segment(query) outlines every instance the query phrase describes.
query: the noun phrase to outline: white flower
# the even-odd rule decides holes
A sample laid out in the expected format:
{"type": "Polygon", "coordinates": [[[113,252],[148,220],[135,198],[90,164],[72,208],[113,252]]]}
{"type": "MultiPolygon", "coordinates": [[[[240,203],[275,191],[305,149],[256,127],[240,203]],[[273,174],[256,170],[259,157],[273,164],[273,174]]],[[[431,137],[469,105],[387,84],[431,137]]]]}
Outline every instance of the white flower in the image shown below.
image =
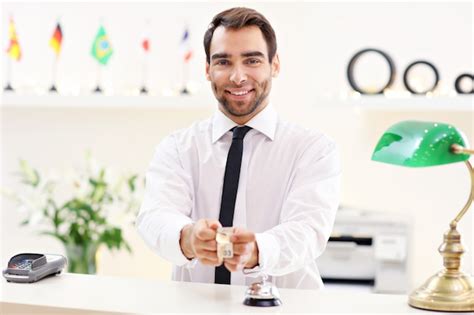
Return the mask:
{"type": "Polygon", "coordinates": [[[36,227],[34,226],[39,226],[39,225],[42,221],[44,217],[43,218],[43,214],[39,211],[36,211],[31,214],[28,225],[31,226],[36,227]]]}

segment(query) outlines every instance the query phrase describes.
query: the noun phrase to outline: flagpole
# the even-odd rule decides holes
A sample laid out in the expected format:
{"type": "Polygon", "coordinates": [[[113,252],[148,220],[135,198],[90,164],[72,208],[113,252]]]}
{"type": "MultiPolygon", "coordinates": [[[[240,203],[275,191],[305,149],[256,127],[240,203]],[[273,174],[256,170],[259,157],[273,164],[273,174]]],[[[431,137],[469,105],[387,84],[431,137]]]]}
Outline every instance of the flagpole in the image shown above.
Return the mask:
{"type": "Polygon", "coordinates": [[[98,63],[97,68],[97,85],[94,91],[94,93],[102,93],[102,90],[100,86],[101,80],[101,65],[102,64],[98,63]]]}
{"type": "Polygon", "coordinates": [[[148,59],[148,53],[146,52],[144,52],[144,56],[142,66],[142,87],[140,91],[141,94],[147,94],[148,92],[147,88],[146,87],[146,83],[148,75],[147,69],[148,59]]]}
{"type": "MultiPolygon", "coordinates": [[[[97,51],[95,51],[95,57],[97,60],[98,61],[97,66],[97,82],[96,87],[93,92],[96,93],[102,93],[102,90],[100,86],[101,80],[101,65],[100,61],[97,57],[97,51]]],[[[104,18],[102,15],[99,19],[99,26],[100,24],[99,33],[102,29],[104,24],[104,18]]],[[[94,42],[94,45],[96,45],[97,37],[99,35],[96,35],[96,38],[94,42]]],[[[97,49],[97,48],[98,47],[94,48],[97,49]]]]}
{"type": "Polygon", "coordinates": [[[6,71],[7,69],[7,83],[5,87],[4,86],[4,91],[14,91],[14,90],[11,84],[11,74],[12,62],[11,58],[6,58],[8,59],[7,64],[6,71]]]}
{"type": "Polygon", "coordinates": [[[57,73],[57,69],[58,57],[57,54],[53,61],[52,68],[52,85],[49,90],[51,92],[57,92],[56,83],[57,73]]]}
{"type": "Polygon", "coordinates": [[[189,76],[189,62],[192,54],[190,46],[190,39],[188,23],[185,23],[185,27],[183,37],[181,41],[181,43],[183,51],[183,58],[182,63],[183,61],[182,69],[183,73],[182,78],[183,82],[182,83],[182,87],[181,94],[185,95],[190,93],[187,87],[189,76]]]}
{"type": "MultiPolygon", "coordinates": [[[[11,52],[13,48],[13,42],[15,39],[16,43],[17,54],[20,54],[19,50],[19,46],[17,37],[13,22],[13,18],[11,12],[10,14],[9,33],[10,43],[9,47],[7,50],[8,55],[7,68],[7,83],[5,87],[4,86],[4,91],[14,91],[14,90],[11,84],[12,68],[12,61],[13,57],[11,54],[11,52]]],[[[17,60],[19,59],[17,55],[17,60]]]]}
{"type": "Polygon", "coordinates": [[[149,34],[150,26],[150,19],[146,19],[145,24],[143,41],[142,42],[143,53],[142,72],[142,86],[140,90],[140,94],[148,94],[147,84],[148,78],[148,69],[149,60],[150,38],[149,34]]]}
{"type": "Polygon", "coordinates": [[[189,63],[186,59],[183,63],[183,80],[182,85],[183,87],[181,91],[181,94],[189,94],[189,90],[187,89],[187,85],[189,74],[189,63]]]}

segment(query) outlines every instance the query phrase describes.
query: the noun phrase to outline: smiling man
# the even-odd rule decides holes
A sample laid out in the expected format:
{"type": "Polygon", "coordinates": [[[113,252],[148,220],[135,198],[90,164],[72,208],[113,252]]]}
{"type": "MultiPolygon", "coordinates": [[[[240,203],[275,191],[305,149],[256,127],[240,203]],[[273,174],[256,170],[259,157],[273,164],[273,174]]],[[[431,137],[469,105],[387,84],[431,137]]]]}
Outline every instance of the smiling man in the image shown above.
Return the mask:
{"type": "Polygon", "coordinates": [[[272,46],[270,53],[262,31],[255,25],[250,25],[242,29],[220,26],[215,29],[213,33],[206,33],[205,41],[206,53],[208,59],[206,65],[206,75],[212,86],[213,91],[219,103],[219,109],[232,120],[239,124],[243,125],[267,106],[269,101],[268,97],[271,87],[271,78],[277,76],[279,71],[279,60],[276,54],[276,40],[273,33],[267,30],[272,46]]]}
{"type": "Polygon", "coordinates": [[[269,100],[273,78],[278,76],[280,68],[275,32],[269,22],[262,14],[247,8],[233,8],[215,15],[204,37],[204,47],[206,54],[206,74],[218,103],[218,110],[211,118],[195,123],[187,129],[176,131],[164,139],[157,148],[146,177],[146,193],[137,221],[137,228],[146,242],[156,253],[174,264],[173,280],[227,284],[250,284],[254,276],[266,273],[278,287],[320,289],[322,283],[315,260],[323,252],[332,229],[339,200],[340,165],[335,143],[322,133],[305,129],[281,120],[269,100]],[[233,227],[233,257],[220,260],[217,254],[216,232],[220,226],[233,227]]]}

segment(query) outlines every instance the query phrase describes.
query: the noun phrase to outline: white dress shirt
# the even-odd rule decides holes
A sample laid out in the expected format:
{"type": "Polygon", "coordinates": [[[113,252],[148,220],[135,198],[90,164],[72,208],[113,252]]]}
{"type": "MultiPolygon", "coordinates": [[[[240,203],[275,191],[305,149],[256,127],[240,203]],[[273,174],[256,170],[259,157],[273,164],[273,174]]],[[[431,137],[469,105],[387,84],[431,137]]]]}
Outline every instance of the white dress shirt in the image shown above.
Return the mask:
{"type": "MultiPolygon", "coordinates": [[[[253,128],[245,135],[241,169],[233,223],[233,227],[243,227],[256,233],[256,240],[259,251],[259,265],[256,269],[270,276],[271,281],[279,287],[316,289],[324,287],[315,260],[324,250],[332,229],[339,201],[340,167],[338,152],[335,144],[331,139],[319,132],[309,130],[281,120],[272,106],[269,105],[246,124],[253,128]]],[[[186,225],[203,218],[219,219],[219,215],[224,174],[227,156],[232,140],[231,128],[237,125],[218,110],[211,118],[194,124],[188,128],[177,131],[168,136],[158,145],[146,176],[146,192],[137,220],[138,231],[150,247],[159,255],[174,264],[173,280],[213,283],[215,267],[206,266],[195,260],[189,261],[182,253],[179,243],[181,229],[186,225]]],[[[250,284],[255,280],[242,272],[232,272],[231,284],[250,284]]]]}

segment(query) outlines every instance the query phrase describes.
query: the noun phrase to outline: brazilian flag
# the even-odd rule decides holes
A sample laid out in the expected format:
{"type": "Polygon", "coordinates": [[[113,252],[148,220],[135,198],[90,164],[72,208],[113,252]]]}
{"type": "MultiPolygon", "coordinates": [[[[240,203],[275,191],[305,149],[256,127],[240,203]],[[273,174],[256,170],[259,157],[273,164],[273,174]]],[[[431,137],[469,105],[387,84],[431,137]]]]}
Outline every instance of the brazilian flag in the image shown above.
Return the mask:
{"type": "Polygon", "coordinates": [[[98,62],[104,65],[106,65],[109,59],[113,53],[113,50],[108,39],[107,35],[103,26],[100,26],[100,27],[92,45],[91,54],[98,62]]]}

